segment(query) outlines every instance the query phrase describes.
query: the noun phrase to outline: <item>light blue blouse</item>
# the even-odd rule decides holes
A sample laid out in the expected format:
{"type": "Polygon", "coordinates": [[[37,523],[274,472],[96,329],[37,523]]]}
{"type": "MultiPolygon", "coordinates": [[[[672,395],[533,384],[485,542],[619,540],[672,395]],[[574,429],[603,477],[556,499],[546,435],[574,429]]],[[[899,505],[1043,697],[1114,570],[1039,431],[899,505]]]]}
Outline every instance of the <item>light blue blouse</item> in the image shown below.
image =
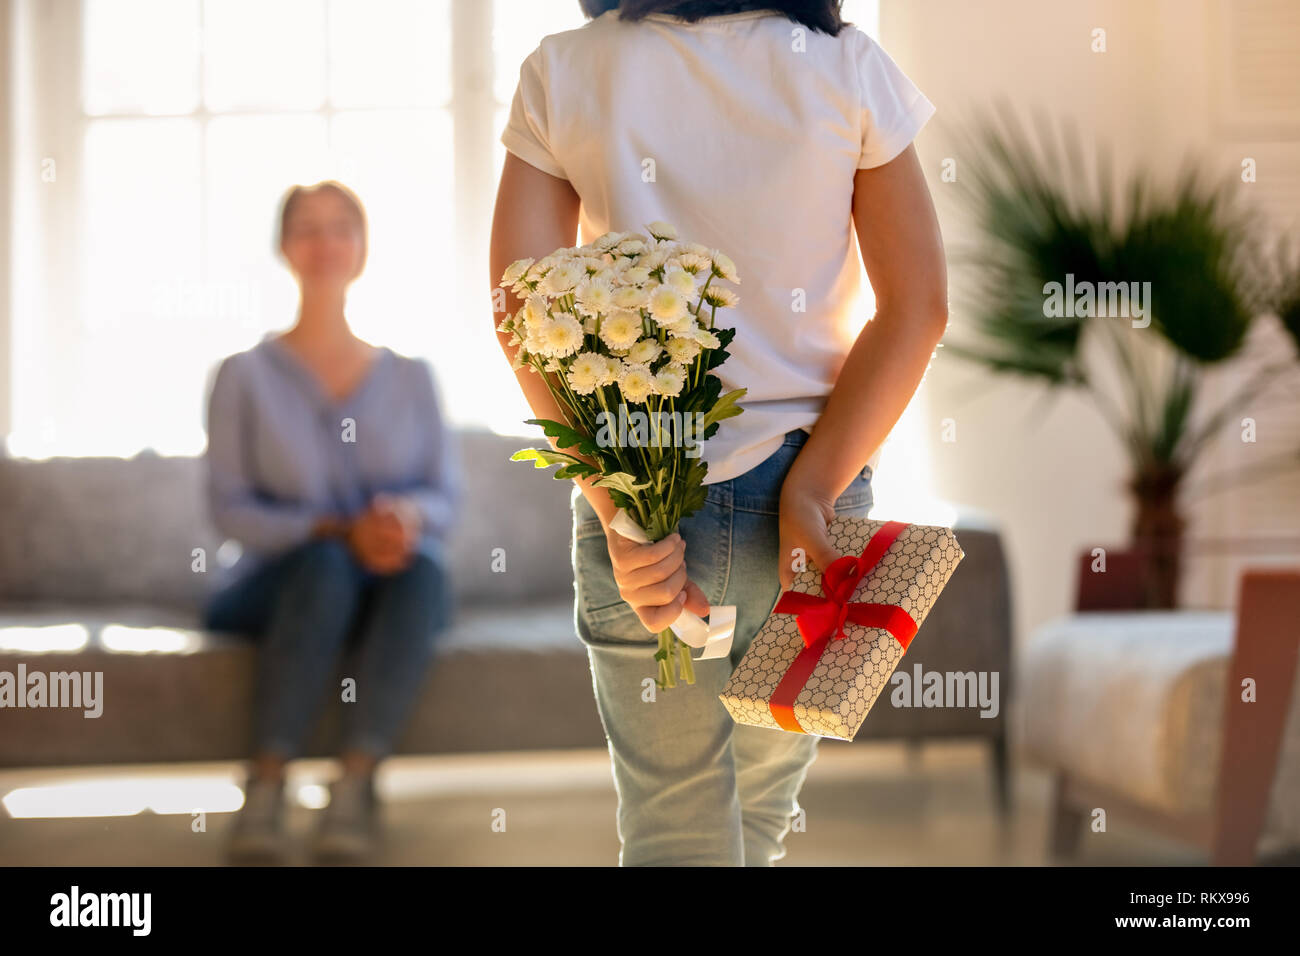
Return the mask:
{"type": "Polygon", "coordinates": [[[244,550],[238,562],[224,573],[227,579],[243,576],[271,556],[306,541],[317,518],[331,514],[352,517],[364,510],[375,493],[383,491],[406,494],[417,502],[425,522],[419,548],[440,554],[442,540],[455,525],[462,494],[459,456],[453,431],[443,419],[438,384],[431,363],[381,347],[363,381],[343,401],[334,402],[302,359],[270,332],[256,346],[223,359],[212,376],[207,410],[206,493],[211,521],[220,533],[239,542],[244,550]]]}

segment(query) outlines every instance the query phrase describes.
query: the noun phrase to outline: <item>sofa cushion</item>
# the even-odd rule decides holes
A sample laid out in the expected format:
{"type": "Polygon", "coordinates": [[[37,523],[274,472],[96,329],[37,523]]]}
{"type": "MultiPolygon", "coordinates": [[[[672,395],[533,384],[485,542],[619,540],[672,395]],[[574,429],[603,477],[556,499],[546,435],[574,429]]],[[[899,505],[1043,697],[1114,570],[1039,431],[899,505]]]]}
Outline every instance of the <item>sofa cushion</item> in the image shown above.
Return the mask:
{"type": "MultiPolygon", "coordinates": [[[[0,600],[60,599],[85,602],[145,602],[195,610],[225,580],[218,554],[223,541],[209,522],[203,488],[203,461],[201,457],[160,456],[147,451],[129,459],[107,457],[30,459],[0,457],[0,600]],[[206,554],[206,573],[192,571],[196,547],[206,554]]],[[[571,517],[568,493],[574,485],[508,457],[520,448],[545,441],[468,429],[458,431],[465,489],[461,521],[448,540],[454,590],[465,602],[554,599],[571,593],[572,579],[568,555],[571,517]],[[494,571],[494,555],[505,558],[505,571],[494,571]]]]}
{"type": "MultiPolygon", "coordinates": [[[[1,712],[0,766],[12,766],[241,759],[249,753],[257,644],[253,639],[198,630],[185,612],[128,604],[75,607],[39,604],[0,605],[0,671],[17,674],[20,663],[30,672],[102,672],[102,714],[94,718],[72,708],[7,708],[1,712]]],[[[396,747],[398,754],[604,747],[605,739],[594,701],[586,654],[574,631],[572,597],[564,600],[520,604],[507,611],[492,606],[465,608],[450,627],[440,634],[425,688],[396,747]]],[[[324,711],[305,755],[322,756],[336,752],[342,704],[334,703],[324,711]]],[[[339,664],[339,678],[351,672],[347,658],[339,664]]]]}

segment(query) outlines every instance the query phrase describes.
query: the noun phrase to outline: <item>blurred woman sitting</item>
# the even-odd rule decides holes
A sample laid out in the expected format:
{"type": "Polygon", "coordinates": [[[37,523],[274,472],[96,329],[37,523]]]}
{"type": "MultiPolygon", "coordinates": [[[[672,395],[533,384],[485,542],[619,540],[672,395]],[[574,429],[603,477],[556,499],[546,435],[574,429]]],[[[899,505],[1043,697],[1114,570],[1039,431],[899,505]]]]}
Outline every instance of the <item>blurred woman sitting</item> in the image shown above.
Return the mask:
{"type": "Polygon", "coordinates": [[[211,518],[218,531],[240,543],[244,553],[204,609],[204,626],[260,638],[254,748],[244,799],[229,849],[238,858],[279,858],[284,852],[284,771],[286,761],[300,755],[324,700],[340,693],[345,704],[342,768],[316,836],[317,855],[357,857],[371,849],[378,832],[374,773],[377,763],[388,754],[424,682],[435,636],[452,618],[453,606],[444,541],[455,520],[461,487],[455,443],[441,413],[438,386],[430,363],[364,341],[351,332],[344,311],[347,288],[363,270],[367,251],[366,214],[352,190],[332,181],[289,190],[281,206],[279,249],[300,286],[299,312],[294,326],[222,361],[213,376],[208,405],[207,489],[211,518]],[[360,652],[341,689],[334,684],[342,654],[359,635],[360,652]]]}

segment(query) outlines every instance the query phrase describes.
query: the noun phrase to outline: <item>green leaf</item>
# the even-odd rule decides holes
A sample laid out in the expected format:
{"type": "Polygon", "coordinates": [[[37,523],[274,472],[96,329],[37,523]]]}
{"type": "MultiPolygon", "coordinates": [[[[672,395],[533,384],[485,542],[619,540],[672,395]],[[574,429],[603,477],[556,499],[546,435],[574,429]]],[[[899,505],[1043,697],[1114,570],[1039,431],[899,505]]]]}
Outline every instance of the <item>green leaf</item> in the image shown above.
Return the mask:
{"type": "Polygon", "coordinates": [[[611,499],[617,507],[633,514],[636,510],[636,502],[634,498],[614,488],[609,488],[609,494],[611,499]]]}
{"type": "Polygon", "coordinates": [[[736,403],[746,393],[747,389],[741,388],[732,391],[720,397],[714,407],[706,413],[704,421],[706,426],[740,414],[745,410],[736,403]]]}
{"type": "Polygon", "coordinates": [[[731,355],[726,349],[736,334],[736,328],[716,328],[712,330],[719,340],[720,344],[718,348],[709,351],[705,371],[710,370],[722,364],[731,355]]]}
{"type": "Polygon", "coordinates": [[[552,420],[540,419],[526,419],[526,423],[541,425],[546,435],[557,439],[557,443],[560,448],[577,448],[578,454],[589,455],[594,455],[597,449],[597,445],[592,437],[563,423],[552,420]]]}
{"type": "Polygon", "coordinates": [[[682,518],[688,517],[704,507],[707,497],[707,488],[703,485],[703,480],[707,473],[707,463],[696,458],[689,466],[683,483],[682,502],[679,514],[682,518]]]}
{"type": "Polygon", "coordinates": [[[651,486],[651,482],[636,483],[635,476],[624,472],[614,472],[594,481],[593,484],[611,489],[611,496],[613,491],[617,491],[634,499],[637,492],[651,486]]]}
{"type": "Polygon", "coordinates": [[[558,469],[554,477],[557,479],[566,479],[588,477],[600,474],[600,470],[594,466],[584,463],[579,465],[575,464],[566,465],[558,469]]]}
{"type": "Polygon", "coordinates": [[[535,462],[534,468],[543,468],[555,465],[561,465],[591,467],[587,462],[568,454],[550,449],[542,449],[527,448],[516,451],[509,460],[522,461],[531,460],[535,462]]]}

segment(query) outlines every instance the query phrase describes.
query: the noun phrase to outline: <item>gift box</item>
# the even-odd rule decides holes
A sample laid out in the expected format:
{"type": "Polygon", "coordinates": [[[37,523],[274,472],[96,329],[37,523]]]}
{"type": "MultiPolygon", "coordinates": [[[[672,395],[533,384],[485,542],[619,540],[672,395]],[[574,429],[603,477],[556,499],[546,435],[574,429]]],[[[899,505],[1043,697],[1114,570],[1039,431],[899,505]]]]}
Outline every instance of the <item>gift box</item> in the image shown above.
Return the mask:
{"type": "Polygon", "coordinates": [[[840,556],[824,572],[814,567],[796,573],[791,589],[783,593],[719,696],[736,723],[852,741],[964,553],[950,528],[837,515],[827,529],[840,556]]]}

